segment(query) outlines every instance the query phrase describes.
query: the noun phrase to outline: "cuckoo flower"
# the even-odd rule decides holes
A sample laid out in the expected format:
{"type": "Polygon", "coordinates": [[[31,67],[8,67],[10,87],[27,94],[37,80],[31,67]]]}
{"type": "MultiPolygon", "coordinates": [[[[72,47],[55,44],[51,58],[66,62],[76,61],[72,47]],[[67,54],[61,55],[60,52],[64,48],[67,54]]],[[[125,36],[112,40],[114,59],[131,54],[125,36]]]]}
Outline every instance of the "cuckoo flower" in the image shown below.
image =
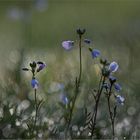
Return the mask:
{"type": "Polygon", "coordinates": [[[67,105],[69,101],[68,100],[67,96],[65,95],[61,95],[61,100],[63,104],[67,105]]]}
{"type": "Polygon", "coordinates": [[[62,46],[65,50],[69,50],[73,48],[74,44],[74,41],[73,41],[67,40],[69,41],[64,41],[62,42],[62,46]]]}
{"type": "Polygon", "coordinates": [[[117,83],[116,84],[115,82],[114,87],[117,92],[120,92],[122,89],[121,85],[117,83]]]}
{"type": "Polygon", "coordinates": [[[98,58],[96,57],[100,56],[100,51],[96,49],[93,49],[92,53],[91,51],[92,57],[93,58],[98,58]]]}
{"type": "Polygon", "coordinates": [[[38,72],[42,70],[46,67],[46,64],[42,62],[37,62],[38,66],[37,71],[38,72]]]}
{"type": "Polygon", "coordinates": [[[31,81],[31,85],[33,89],[38,89],[39,83],[36,79],[33,78],[31,81]]]}
{"type": "Polygon", "coordinates": [[[110,63],[109,67],[109,71],[112,72],[116,72],[118,70],[119,66],[116,62],[111,62],[113,63],[110,63]]]}
{"type": "Polygon", "coordinates": [[[91,53],[93,59],[99,57],[101,53],[100,52],[99,50],[95,49],[89,48],[89,50],[91,53]]]}
{"type": "Polygon", "coordinates": [[[117,95],[116,100],[118,104],[124,105],[125,98],[119,95],[117,95]]]}
{"type": "Polygon", "coordinates": [[[37,72],[38,72],[45,68],[46,66],[46,64],[40,61],[37,62],[33,61],[33,62],[29,64],[30,68],[26,68],[26,67],[21,70],[28,71],[29,71],[33,74],[32,75],[31,85],[34,90],[35,104],[35,116],[33,124],[33,128],[32,126],[31,131],[33,133],[35,129],[36,131],[36,124],[38,117],[37,113],[38,115],[38,110],[41,105],[40,106],[41,102],[43,101],[40,101],[40,103],[38,103],[37,98],[37,91],[39,84],[38,80],[36,80],[36,76],[37,72]]]}

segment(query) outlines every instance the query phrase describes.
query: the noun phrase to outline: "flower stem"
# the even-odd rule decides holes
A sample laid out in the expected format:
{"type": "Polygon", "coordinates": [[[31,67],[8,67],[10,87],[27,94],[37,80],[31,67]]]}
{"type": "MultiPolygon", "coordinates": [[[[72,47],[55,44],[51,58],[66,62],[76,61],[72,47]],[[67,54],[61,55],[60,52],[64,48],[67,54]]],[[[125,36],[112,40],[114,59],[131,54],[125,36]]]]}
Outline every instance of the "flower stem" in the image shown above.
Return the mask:
{"type": "Polygon", "coordinates": [[[79,91],[80,84],[81,82],[82,68],[82,35],[79,35],[79,75],[78,80],[76,76],[75,88],[75,93],[72,103],[72,107],[70,109],[70,113],[67,126],[66,131],[66,137],[67,135],[67,131],[69,130],[72,118],[73,112],[75,105],[76,101],[79,91]]]}
{"type": "MultiPolygon", "coordinates": [[[[37,106],[37,95],[36,95],[37,90],[36,89],[34,90],[34,95],[35,95],[35,120],[34,121],[33,131],[36,130],[37,112],[38,112],[38,106],[37,106]]],[[[37,133],[37,132],[36,133],[37,133]]],[[[37,134],[36,134],[37,135],[37,134]]]]}
{"type": "Polygon", "coordinates": [[[100,97],[103,90],[103,86],[105,81],[105,75],[104,77],[102,76],[101,75],[101,79],[99,83],[99,87],[97,95],[96,100],[94,111],[93,116],[92,114],[93,122],[91,134],[91,138],[93,136],[96,124],[96,120],[97,116],[98,108],[100,97]]]}
{"type": "Polygon", "coordinates": [[[79,68],[80,72],[79,73],[78,83],[77,83],[79,88],[81,80],[82,68],[82,53],[81,55],[82,49],[82,44],[81,46],[82,42],[81,44],[82,40],[82,36],[80,34],[79,37],[79,58],[80,62],[79,65],[80,63],[79,68]]]}
{"type": "Polygon", "coordinates": [[[110,117],[112,128],[112,134],[113,140],[115,135],[114,126],[114,121],[115,117],[112,112],[111,109],[110,99],[112,88],[112,84],[111,84],[109,92],[107,97],[108,107],[110,117]]]}

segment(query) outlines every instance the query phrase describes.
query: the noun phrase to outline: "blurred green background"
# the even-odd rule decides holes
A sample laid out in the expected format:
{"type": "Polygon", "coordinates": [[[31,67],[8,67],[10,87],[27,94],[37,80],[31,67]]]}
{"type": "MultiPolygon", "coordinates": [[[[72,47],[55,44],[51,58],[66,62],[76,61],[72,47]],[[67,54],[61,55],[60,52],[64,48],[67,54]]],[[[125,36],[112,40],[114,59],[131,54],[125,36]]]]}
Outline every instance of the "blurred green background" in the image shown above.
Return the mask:
{"type": "MultiPolygon", "coordinates": [[[[50,99],[47,103],[51,106],[53,105],[59,93],[52,93],[57,91],[56,87],[58,83],[64,83],[64,85],[68,85],[68,83],[73,83],[74,79],[78,72],[77,63],[78,65],[78,53],[76,48],[67,52],[60,46],[63,40],[77,40],[76,29],[80,27],[86,29],[85,39],[86,38],[93,40],[92,47],[100,50],[103,58],[107,58],[110,62],[115,61],[119,63],[119,70],[116,75],[123,88],[122,93],[126,99],[125,105],[119,109],[119,118],[116,126],[124,132],[132,136],[137,136],[140,131],[140,116],[139,112],[140,108],[139,102],[140,98],[140,54],[140,0],[35,0],[37,1],[29,0],[0,0],[0,66],[1,64],[0,72],[1,102],[6,102],[7,100],[10,102],[15,103],[19,100],[21,101],[27,98],[26,96],[32,96],[31,92],[32,92],[29,81],[30,81],[31,77],[28,73],[23,73],[21,70],[22,67],[27,66],[29,62],[41,60],[47,63],[47,69],[39,75],[38,79],[40,79],[41,86],[40,91],[40,95],[50,99]],[[122,127],[119,123],[124,125],[122,127]]],[[[86,89],[92,87],[92,88],[96,87],[98,80],[98,70],[97,61],[92,60],[87,48],[89,46],[85,46],[82,53],[83,59],[83,91],[79,100],[78,103],[82,104],[83,97],[88,96],[86,89]]],[[[51,107],[47,110],[51,112],[51,107]]]]}

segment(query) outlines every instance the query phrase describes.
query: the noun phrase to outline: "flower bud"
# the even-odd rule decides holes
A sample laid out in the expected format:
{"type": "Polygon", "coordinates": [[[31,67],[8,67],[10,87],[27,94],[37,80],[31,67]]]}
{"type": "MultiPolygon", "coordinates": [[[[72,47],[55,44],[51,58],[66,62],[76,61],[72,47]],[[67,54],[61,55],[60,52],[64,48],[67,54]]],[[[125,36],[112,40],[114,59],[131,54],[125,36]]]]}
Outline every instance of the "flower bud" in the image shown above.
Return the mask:
{"type": "Polygon", "coordinates": [[[84,42],[87,44],[91,44],[91,40],[87,39],[84,39],[84,42]]]}
{"type": "Polygon", "coordinates": [[[81,35],[80,36],[84,34],[86,30],[84,29],[79,29],[81,28],[77,29],[77,34],[81,35]]]}

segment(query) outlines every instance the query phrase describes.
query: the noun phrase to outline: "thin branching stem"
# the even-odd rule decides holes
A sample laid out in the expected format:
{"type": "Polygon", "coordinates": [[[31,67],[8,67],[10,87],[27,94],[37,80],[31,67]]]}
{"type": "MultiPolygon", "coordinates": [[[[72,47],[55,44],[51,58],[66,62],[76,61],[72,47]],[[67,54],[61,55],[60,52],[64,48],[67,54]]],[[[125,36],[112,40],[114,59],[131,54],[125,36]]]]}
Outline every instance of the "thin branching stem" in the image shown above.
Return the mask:
{"type": "Polygon", "coordinates": [[[111,122],[112,130],[112,134],[113,140],[115,135],[114,126],[114,122],[115,116],[113,112],[111,110],[110,97],[111,97],[112,89],[112,85],[111,83],[110,89],[108,93],[107,99],[108,107],[109,114],[111,122]]]}
{"type": "Polygon", "coordinates": [[[93,136],[96,124],[96,121],[98,109],[99,102],[101,95],[101,94],[103,90],[103,86],[105,82],[105,77],[101,76],[101,79],[99,83],[99,89],[97,94],[95,106],[94,111],[92,118],[93,118],[93,122],[91,134],[91,138],[93,136]]]}
{"type": "Polygon", "coordinates": [[[83,36],[79,35],[79,75],[78,80],[76,76],[75,88],[75,93],[72,103],[72,107],[70,109],[70,113],[67,126],[66,131],[66,135],[67,137],[67,132],[69,129],[71,123],[73,112],[75,105],[76,101],[79,91],[80,84],[81,82],[82,68],[82,37],[83,36]]]}

